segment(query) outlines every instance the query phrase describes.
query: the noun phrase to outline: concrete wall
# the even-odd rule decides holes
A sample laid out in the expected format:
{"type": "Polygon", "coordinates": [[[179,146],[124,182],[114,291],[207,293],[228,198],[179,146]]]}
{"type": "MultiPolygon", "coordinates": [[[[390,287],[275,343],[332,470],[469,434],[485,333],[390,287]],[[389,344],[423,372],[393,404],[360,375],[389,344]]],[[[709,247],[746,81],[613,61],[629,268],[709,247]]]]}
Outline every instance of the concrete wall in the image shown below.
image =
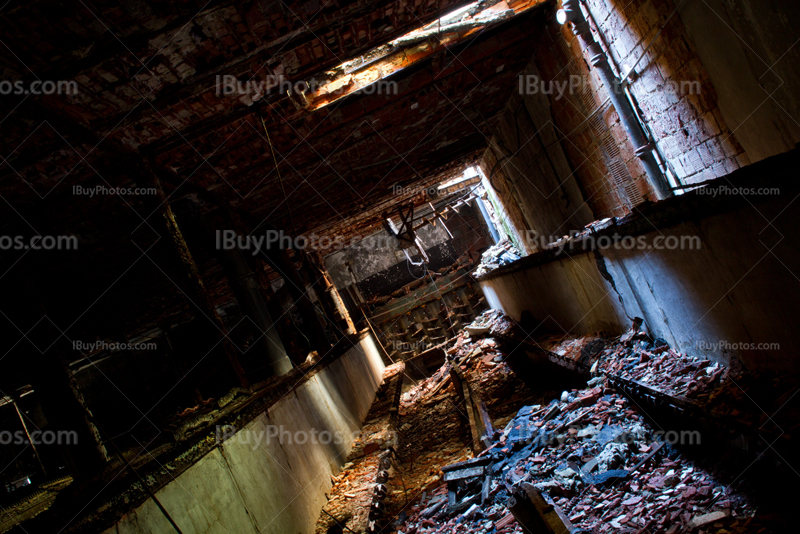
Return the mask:
{"type": "Polygon", "coordinates": [[[800,141],[800,101],[796,98],[800,87],[800,47],[796,47],[798,35],[796,25],[800,17],[800,3],[782,0],[707,0],[700,2],[685,2],[680,9],[680,15],[685,25],[719,98],[719,109],[726,122],[736,132],[736,137],[745,149],[750,160],[755,161],[790,150],[800,141]]]}
{"type": "MultiPolygon", "coordinates": [[[[366,238],[355,246],[346,248],[325,257],[325,264],[337,288],[341,289],[352,284],[352,277],[347,267],[349,261],[357,282],[364,280],[401,262],[406,262],[406,258],[401,247],[396,239],[391,238],[385,230],[381,230],[366,238]]],[[[450,237],[442,227],[429,225],[420,229],[417,234],[426,247],[430,248],[448,241],[450,237]]]]}
{"type": "MultiPolygon", "coordinates": [[[[268,533],[281,534],[312,533],[331,484],[330,476],[344,463],[352,445],[352,439],[369,410],[382,378],[383,364],[372,338],[367,336],[353,348],[271,407],[268,411],[249,423],[232,438],[214,450],[155,495],[185,534],[223,534],[268,533]],[[319,430],[345,436],[346,440],[334,440],[329,444],[315,443],[290,443],[291,439],[267,438],[269,426],[281,427],[288,432],[319,430]]],[[[174,531],[151,499],[122,518],[104,534],[143,533],[161,534],[174,531]]]]}
{"type": "MultiPolygon", "coordinates": [[[[465,253],[476,260],[482,251],[493,243],[482,223],[480,211],[469,204],[465,204],[449,214],[446,223],[447,229],[441,224],[423,226],[417,230],[417,235],[422,242],[429,260],[426,268],[410,264],[397,240],[382,229],[353,246],[328,255],[324,260],[335,286],[341,291],[353,285],[354,279],[361,294],[366,298],[378,295],[386,295],[426,275],[428,270],[435,271],[453,264],[465,253]]],[[[430,209],[417,210],[415,224],[420,224],[422,213],[430,214],[430,209]]],[[[407,250],[414,261],[418,260],[418,252],[412,248],[407,250]]]]}
{"type": "Polygon", "coordinates": [[[794,195],[785,195],[757,205],[686,222],[639,236],[651,244],[656,236],[676,239],[697,238],[694,245],[672,250],[627,250],[623,247],[602,250],[606,267],[617,290],[601,275],[593,253],[582,253],[539,264],[530,256],[480,282],[490,306],[501,309],[519,321],[524,310],[554,331],[581,334],[602,330],[615,335],[627,330],[634,316],[642,317],[651,334],[665,339],[679,351],[726,361],[735,355],[751,368],[800,370],[800,345],[794,320],[800,296],[797,274],[800,270],[800,252],[790,236],[797,235],[800,218],[800,206],[791,201],[794,195]],[[751,345],[776,344],[772,347],[755,347],[751,345]]]}
{"type": "MultiPolygon", "coordinates": [[[[496,193],[502,198],[514,198],[524,221],[516,229],[520,232],[532,231],[541,236],[561,236],[594,220],[593,215],[582,194],[569,161],[559,141],[562,133],[553,123],[549,97],[537,86],[534,91],[528,91],[524,80],[538,80],[542,77],[532,61],[520,75],[520,83],[504,109],[496,119],[497,124],[492,130],[494,137],[486,154],[483,169],[487,176],[491,175],[491,185],[500,189],[496,193]]],[[[506,201],[500,203],[505,207],[509,205],[506,201]]]]}

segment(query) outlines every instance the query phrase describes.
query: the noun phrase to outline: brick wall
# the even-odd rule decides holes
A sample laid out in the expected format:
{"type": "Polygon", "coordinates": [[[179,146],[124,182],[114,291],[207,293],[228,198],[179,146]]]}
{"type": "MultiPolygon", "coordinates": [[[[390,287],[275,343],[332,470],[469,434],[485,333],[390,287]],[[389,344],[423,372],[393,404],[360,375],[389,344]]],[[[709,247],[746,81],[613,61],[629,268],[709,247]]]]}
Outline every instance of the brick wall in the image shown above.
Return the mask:
{"type": "MultiPolygon", "coordinates": [[[[685,184],[697,183],[724,175],[751,162],[720,114],[716,93],[687,33],[679,14],[673,14],[675,3],[671,0],[587,0],[591,26],[601,30],[602,38],[595,32],[596,38],[608,52],[611,65],[621,77],[641,57],[631,77],[630,90],[636,104],[672,174],[685,184]]],[[[560,26],[551,16],[545,21],[546,31],[539,33],[533,60],[538,68],[540,79],[534,90],[548,93],[555,125],[562,132],[562,145],[569,158],[588,203],[597,218],[624,215],[644,200],[655,200],[655,194],[615,112],[609,103],[607,94],[595,72],[589,66],[572,31],[566,26],[560,26]]]]}
{"type": "Polygon", "coordinates": [[[632,77],[631,89],[661,151],[683,183],[697,183],[727,174],[743,165],[749,164],[749,160],[723,119],[718,106],[717,96],[707,72],[701,62],[679,15],[675,13],[676,3],[672,0],[635,0],[628,2],[621,0],[589,0],[586,4],[606,38],[613,62],[622,67],[623,73],[641,57],[632,77]],[[645,52],[652,41],[652,46],[645,52]]]}

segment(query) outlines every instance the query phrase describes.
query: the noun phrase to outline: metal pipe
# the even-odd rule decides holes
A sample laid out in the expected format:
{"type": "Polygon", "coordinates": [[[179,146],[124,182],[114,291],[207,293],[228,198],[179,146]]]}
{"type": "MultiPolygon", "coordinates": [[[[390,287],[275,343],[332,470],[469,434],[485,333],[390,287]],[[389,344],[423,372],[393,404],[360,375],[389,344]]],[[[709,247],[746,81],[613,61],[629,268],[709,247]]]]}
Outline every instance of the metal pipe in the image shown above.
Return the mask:
{"type": "Polygon", "coordinates": [[[580,3],[586,0],[563,0],[563,12],[564,22],[571,22],[575,33],[580,41],[582,50],[588,53],[591,65],[595,67],[607,92],[612,104],[620,118],[621,123],[634,147],[635,154],[641,161],[651,183],[655,189],[660,200],[674,195],[669,185],[658,165],[653,154],[654,144],[649,142],[628,98],[625,94],[621,83],[612,70],[604,51],[594,38],[589,24],[580,8],[580,3]]]}

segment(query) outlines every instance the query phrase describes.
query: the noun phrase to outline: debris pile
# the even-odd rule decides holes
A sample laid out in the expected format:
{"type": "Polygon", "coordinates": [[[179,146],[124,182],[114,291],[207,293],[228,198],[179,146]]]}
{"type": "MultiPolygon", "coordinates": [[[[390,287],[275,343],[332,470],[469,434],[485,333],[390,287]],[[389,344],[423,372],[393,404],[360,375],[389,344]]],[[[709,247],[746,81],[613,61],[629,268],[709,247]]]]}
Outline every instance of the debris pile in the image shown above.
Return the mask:
{"type": "Polygon", "coordinates": [[[611,532],[617,530],[668,532],[686,531],[702,526],[709,532],[712,525],[752,517],[753,509],[746,499],[682,456],[640,416],[637,407],[605,385],[602,376],[589,381],[593,387],[565,392],[549,404],[523,407],[507,425],[499,438],[479,456],[460,464],[443,467],[445,484],[434,491],[431,496],[412,508],[413,514],[399,532],[410,534],[421,532],[519,532],[519,525],[507,515],[521,488],[527,486],[537,491],[549,504],[563,511],[564,517],[573,527],[595,532],[611,532]],[[447,491],[448,499],[440,498],[447,491]]]}
{"type": "Polygon", "coordinates": [[[494,337],[500,336],[514,340],[523,340],[529,338],[514,320],[505,315],[501,310],[493,309],[489,309],[480,314],[472,323],[465,327],[466,333],[474,336],[483,335],[494,337]]]}
{"type": "Polygon", "coordinates": [[[604,339],[597,336],[586,336],[579,338],[557,336],[538,341],[537,346],[563,359],[574,362],[586,369],[590,367],[593,374],[603,374],[637,382],[674,397],[684,397],[696,400],[707,397],[714,389],[724,385],[729,377],[729,368],[717,362],[675,351],[662,339],[651,339],[641,328],[641,319],[636,319],[630,330],[618,338],[604,339]]]}
{"type": "MultiPolygon", "coordinates": [[[[369,528],[402,534],[459,533],[504,534],[537,531],[531,522],[542,521],[555,531],[606,533],[701,533],[766,532],[771,516],[755,516],[756,506],[741,490],[743,479],[729,476],[730,458],[685,456],[686,450],[712,436],[712,429],[667,431],[651,419],[657,410],[644,409],[621,383],[641,384],[659,403],[718,410],[729,417],[740,414],[742,390],[730,384],[745,385],[749,376],[718,363],[676,352],[663,341],[646,336],[638,319],[627,334],[610,339],[595,335],[576,338],[555,335],[532,342],[518,324],[498,310],[484,312],[454,338],[442,345],[448,357],[444,365],[398,398],[395,447],[394,466],[386,472],[385,492],[377,478],[381,460],[377,460],[364,477],[371,492],[362,502],[363,515],[372,514],[369,528]],[[525,386],[507,363],[511,349],[520,353],[539,352],[530,359],[531,366],[558,364],[591,377],[581,389],[553,390],[553,374],[536,393],[525,386]],[[385,497],[378,505],[377,492],[385,497]]],[[[789,401],[794,389],[779,389],[781,402],[789,401]]]]}
{"type": "Polygon", "coordinates": [[[393,455],[396,436],[393,427],[396,402],[403,376],[404,364],[399,363],[386,368],[384,372],[384,381],[376,396],[374,403],[348,457],[339,474],[331,477],[333,485],[329,493],[329,498],[316,525],[315,533],[342,532],[346,528],[356,532],[370,532],[384,511],[383,502],[388,492],[392,490],[389,480],[394,462],[393,455]]]}
{"type": "MultiPolygon", "coordinates": [[[[549,243],[544,246],[544,250],[563,249],[568,246],[572,249],[577,249],[577,244],[590,235],[617,225],[617,217],[612,217],[594,221],[586,225],[582,231],[563,236],[555,241],[549,243]]],[[[590,246],[583,246],[584,250],[588,250],[590,246]]]]}
{"type": "MultiPolygon", "coordinates": [[[[451,340],[452,346],[447,350],[448,361],[433,374],[402,395],[400,405],[401,420],[405,422],[407,417],[421,408],[450,403],[449,409],[455,409],[452,403],[455,393],[451,380],[453,366],[457,366],[467,377],[472,386],[493,412],[498,414],[506,412],[512,413],[531,398],[531,393],[513,372],[506,362],[499,343],[491,337],[471,337],[466,330],[451,340]]],[[[490,310],[475,321],[498,315],[490,310]]],[[[499,316],[498,321],[504,320],[499,316]]],[[[456,421],[452,424],[460,424],[456,421]]]]}
{"type": "Polygon", "coordinates": [[[510,240],[505,239],[491,247],[482,254],[481,262],[475,271],[473,272],[473,276],[478,277],[483,275],[501,266],[515,261],[521,258],[521,254],[513,245],[510,240]]]}

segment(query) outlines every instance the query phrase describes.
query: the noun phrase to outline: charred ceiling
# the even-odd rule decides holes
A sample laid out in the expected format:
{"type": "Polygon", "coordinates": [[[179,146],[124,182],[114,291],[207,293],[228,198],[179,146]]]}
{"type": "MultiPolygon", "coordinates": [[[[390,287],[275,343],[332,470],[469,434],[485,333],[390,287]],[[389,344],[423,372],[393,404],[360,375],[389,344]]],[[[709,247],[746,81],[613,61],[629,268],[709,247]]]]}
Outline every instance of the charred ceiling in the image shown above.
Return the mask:
{"type": "MultiPolygon", "coordinates": [[[[467,39],[439,49],[388,79],[392,85],[380,94],[354,94],[316,111],[299,107],[296,95],[220,94],[220,81],[229,75],[250,84],[272,79],[301,81],[420,26],[457,4],[445,2],[411,12],[403,2],[378,4],[350,3],[317,11],[310,23],[302,8],[221,4],[190,15],[145,5],[135,12],[97,6],[67,16],[57,10],[37,11],[37,4],[11,10],[3,20],[5,36],[22,38],[14,29],[36,17],[43,23],[64,16],[58,31],[23,40],[29,45],[3,57],[5,73],[22,81],[58,77],[78,82],[76,95],[4,101],[2,187],[5,192],[38,205],[41,197],[69,195],[75,183],[132,184],[127,162],[148,155],[166,171],[162,177],[177,196],[207,191],[283,228],[287,220],[275,193],[281,174],[287,191],[294,192],[308,215],[301,231],[350,216],[384,196],[391,185],[422,181],[448,168],[451,163],[469,160],[486,144],[487,123],[497,113],[530,53],[523,44],[530,35],[530,17],[520,16],[509,22],[472,30],[467,39]],[[121,42],[113,42],[99,20],[115,20],[121,42]]],[[[527,9],[538,2],[517,2],[527,9]]]]}
{"type": "Polygon", "coordinates": [[[86,195],[88,188],[133,189],[153,185],[147,169],[153,169],[182,222],[216,306],[225,306],[232,293],[211,250],[207,229],[229,205],[248,227],[280,228],[290,232],[364,236],[380,227],[380,213],[395,202],[422,201],[415,191],[459,174],[484,151],[491,126],[516,84],[516,77],[530,59],[530,41],[542,22],[539,0],[475,2],[463,22],[439,34],[431,29],[438,18],[470,3],[444,0],[436,2],[221,2],[174,4],[33,3],[4,7],[0,23],[6,53],[0,59],[3,78],[28,84],[37,80],[66,80],[66,94],[10,97],[0,102],[3,135],[0,144],[0,209],[6,234],[61,234],[77,236],[81,251],[62,251],[57,261],[46,260],[36,251],[13,252],[4,270],[18,264],[26,267],[25,286],[38,285],[38,294],[56,323],[83,337],[124,337],[157,326],[166,328],[198,311],[179,283],[181,267],[172,255],[159,213],[160,205],[147,195],[111,194],[86,195]],[[331,80],[345,71],[359,73],[379,65],[386,47],[405,58],[380,79],[388,90],[373,85],[352,91],[323,106],[309,106],[297,92],[263,91],[273,81],[331,80]],[[232,77],[247,88],[243,94],[225,94],[219,85],[232,77]],[[481,24],[468,18],[486,10],[481,24]]]}

